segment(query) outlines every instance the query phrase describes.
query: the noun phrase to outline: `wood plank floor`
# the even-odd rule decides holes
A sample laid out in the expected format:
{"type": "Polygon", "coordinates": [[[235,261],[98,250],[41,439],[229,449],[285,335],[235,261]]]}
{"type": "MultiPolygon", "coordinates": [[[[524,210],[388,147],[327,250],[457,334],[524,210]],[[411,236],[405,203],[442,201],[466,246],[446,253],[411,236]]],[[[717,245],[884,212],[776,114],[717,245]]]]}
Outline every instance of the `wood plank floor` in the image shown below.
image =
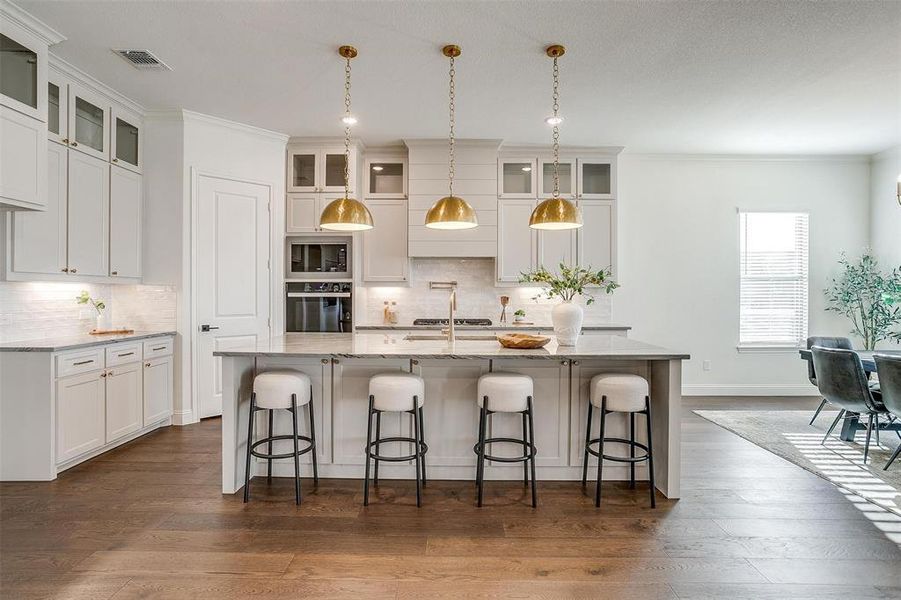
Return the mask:
{"type": "Polygon", "coordinates": [[[306,480],[304,506],[294,507],[292,482],[255,480],[251,504],[219,494],[219,420],[159,431],[68,471],[53,483],[0,483],[0,597],[6,599],[129,599],[422,598],[762,599],[901,598],[901,549],[889,536],[901,539],[901,522],[870,504],[862,504],[821,479],[692,414],[689,408],[814,408],[808,399],[694,399],[683,416],[683,499],[675,503],[661,498],[655,511],[648,507],[645,487],[632,491],[622,484],[605,484],[605,500],[599,511],[574,483],[541,482],[539,510],[530,509],[527,492],[519,482],[491,483],[486,487],[487,507],[476,509],[473,484],[465,482],[429,482],[422,510],[416,510],[413,482],[383,482],[371,506],[363,509],[360,481],[323,480],[317,490],[306,480]]]}

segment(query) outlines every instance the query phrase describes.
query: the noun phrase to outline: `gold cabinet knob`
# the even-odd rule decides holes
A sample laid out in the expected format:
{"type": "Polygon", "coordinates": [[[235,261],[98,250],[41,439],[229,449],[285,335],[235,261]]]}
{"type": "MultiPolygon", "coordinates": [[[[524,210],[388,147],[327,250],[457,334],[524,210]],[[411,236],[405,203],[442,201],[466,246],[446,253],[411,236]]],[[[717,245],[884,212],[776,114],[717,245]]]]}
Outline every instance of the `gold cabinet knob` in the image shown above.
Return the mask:
{"type": "Polygon", "coordinates": [[[64,144],[68,144],[69,140],[68,138],[63,138],[62,141],[64,144]]]}
{"type": "Polygon", "coordinates": [[[69,271],[69,269],[67,268],[63,268],[62,267],[61,272],[68,273],[69,271]]]}
{"type": "Polygon", "coordinates": [[[118,275],[118,271],[113,271],[112,270],[111,275],[114,276],[118,275]]]}
{"type": "Polygon", "coordinates": [[[147,362],[149,363],[145,363],[145,367],[151,367],[151,363],[147,362]]]}
{"type": "Polygon", "coordinates": [[[77,269],[76,268],[73,268],[69,269],[69,272],[75,274],[73,273],[77,273],[77,269]]]}
{"type": "Polygon", "coordinates": [[[73,147],[77,147],[78,145],[78,143],[76,142],[72,142],[71,145],[73,147]]]}
{"type": "Polygon", "coordinates": [[[118,163],[118,159],[117,158],[113,158],[112,161],[114,163],[118,163]]]}

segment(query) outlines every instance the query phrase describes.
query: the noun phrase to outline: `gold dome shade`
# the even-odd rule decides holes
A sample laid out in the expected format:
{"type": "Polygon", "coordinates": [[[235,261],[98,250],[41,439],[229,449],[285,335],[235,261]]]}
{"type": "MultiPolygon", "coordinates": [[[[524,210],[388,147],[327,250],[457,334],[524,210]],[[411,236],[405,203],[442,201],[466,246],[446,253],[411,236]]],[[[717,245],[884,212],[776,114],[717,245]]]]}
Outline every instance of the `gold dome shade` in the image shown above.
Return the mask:
{"type": "Polygon", "coordinates": [[[467,229],[477,227],[478,221],[474,209],[462,198],[455,196],[448,196],[440,199],[430,208],[426,216],[425,223],[426,227],[434,229],[467,229]]]}
{"type": "Polygon", "coordinates": [[[542,201],[533,211],[530,218],[529,226],[534,229],[555,230],[573,229],[582,227],[582,218],[580,209],[572,202],[562,198],[556,197],[542,201]]]}
{"type": "Polygon", "coordinates": [[[334,200],[327,205],[320,216],[320,228],[337,231],[359,231],[372,229],[374,225],[370,211],[363,203],[353,198],[344,197],[334,200]]]}

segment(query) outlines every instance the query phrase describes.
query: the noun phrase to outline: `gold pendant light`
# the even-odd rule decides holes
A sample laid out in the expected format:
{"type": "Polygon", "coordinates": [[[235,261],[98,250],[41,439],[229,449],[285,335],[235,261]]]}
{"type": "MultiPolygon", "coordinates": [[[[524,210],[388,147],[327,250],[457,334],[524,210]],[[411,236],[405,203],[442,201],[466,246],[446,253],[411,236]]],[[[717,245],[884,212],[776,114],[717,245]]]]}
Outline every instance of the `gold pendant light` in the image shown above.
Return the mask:
{"type": "Polygon", "coordinates": [[[442,50],[443,54],[450,59],[449,80],[449,195],[438,200],[428,211],[425,221],[425,226],[434,229],[470,229],[478,226],[478,221],[474,209],[463,199],[454,195],[453,190],[455,171],[455,75],[454,60],[462,53],[458,45],[447,45],[442,50]]]}
{"type": "Polygon", "coordinates": [[[529,224],[532,229],[557,230],[574,229],[582,226],[582,218],[580,209],[572,202],[559,196],[559,126],[563,119],[559,114],[559,75],[558,58],[565,53],[565,48],[561,45],[555,44],[547,47],[546,54],[553,59],[553,114],[546,119],[547,123],[553,126],[553,151],[554,155],[553,170],[553,193],[552,197],[539,203],[531,215],[529,224]]]}
{"type": "Polygon", "coordinates": [[[345,59],[344,114],[341,121],[344,123],[345,137],[344,141],[345,147],[344,180],[345,193],[343,198],[336,199],[328,204],[323,211],[320,218],[320,227],[327,230],[340,231],[360,231],[374,228],[370,211],[362,202],[350,197],[349,188],[349,161],[350,127],[357,122],[350,111],[351,59],[357,56],[358,52],[354,47],[345,45],[339,48],[337,53],[345,59]]]}

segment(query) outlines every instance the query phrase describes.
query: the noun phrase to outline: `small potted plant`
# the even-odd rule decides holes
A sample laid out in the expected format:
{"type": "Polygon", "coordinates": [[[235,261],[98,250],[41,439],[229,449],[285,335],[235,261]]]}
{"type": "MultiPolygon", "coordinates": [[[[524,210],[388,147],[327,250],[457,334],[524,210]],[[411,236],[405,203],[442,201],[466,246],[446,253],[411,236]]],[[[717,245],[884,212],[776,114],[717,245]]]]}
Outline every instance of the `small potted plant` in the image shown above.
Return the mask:
{"type": "Polygon", "coordinates": [[[545,296],[550,299],[559,298],[562,302],[552,308],[552,321],[555,335],[559,344],[565,346],[575,346],[581,331],[584,314],[582,307],[572,301],[577,296],[584,296],[588,305],[594,302],[594,296],[585,288],[596,287],[608,294],[620,286],[611,277],[610,269],[595,270],[591,267],[571,266],[559,263],[559,274],[551,272],[543,266],[534,271],[521,274],[520,282],[540,284],[548,287],[537,297],[545,296]]]}
{"type": "Polygon", "coordinates": [[[92,298],[89,294],[87,290],[82,290],[80,294],[75,299],[78,304],[90,304],[96,312],[96,330],[100,331],[111,329],[111,318],[109,313],[104,313],[106,306],[104,300],[97,298],[92,298]]]}
{"type": "Polygon", "coordinates": [[[526,314],[525,310],[521,309],[519,309],[514,312],[514,322],[517,323],[521,323],[525,321],[526,314]]]}

